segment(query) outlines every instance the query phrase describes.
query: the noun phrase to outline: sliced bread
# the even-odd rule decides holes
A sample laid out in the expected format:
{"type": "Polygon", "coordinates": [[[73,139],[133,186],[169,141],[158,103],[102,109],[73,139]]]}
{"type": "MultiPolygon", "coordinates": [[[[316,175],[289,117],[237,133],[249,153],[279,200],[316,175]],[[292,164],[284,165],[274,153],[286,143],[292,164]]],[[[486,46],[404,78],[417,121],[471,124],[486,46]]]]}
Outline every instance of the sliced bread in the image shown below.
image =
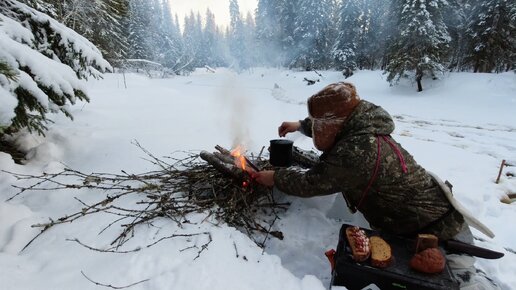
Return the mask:
{"type": "Polygon", "coordinates": [[[392,260],[392,253],[390,245],[382,238],[378,236],[370,236],[371,258],[371,265],[378,268],[384,268],[389,266],[392,260]]]}

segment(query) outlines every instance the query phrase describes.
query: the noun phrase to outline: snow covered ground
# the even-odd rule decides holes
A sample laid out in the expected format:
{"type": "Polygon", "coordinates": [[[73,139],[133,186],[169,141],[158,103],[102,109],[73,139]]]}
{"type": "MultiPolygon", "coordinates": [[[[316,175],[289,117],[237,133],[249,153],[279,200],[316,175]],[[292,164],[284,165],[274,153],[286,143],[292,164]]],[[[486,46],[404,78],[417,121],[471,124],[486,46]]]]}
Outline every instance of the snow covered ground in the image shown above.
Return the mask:
{"type": "MultiPolygon", "coordinates": [[[[271,239],[264,252],[243,234],[232,228],[204,223],[187,227],[186,232],[210,232],[213,240],[196,260],[197,250],[182,250],[189,244],[200,246],[207,242],[205,236],[169,239],[134,253],[122,254],[91,251],[70,240],[77,239],[86,244],[100,248],[108,246],[118,229],[113,227],[99,235],[99,231],[113,220],[112,216],[96,215],[52,228],[25,249],[20,251],[40,230],[30,225],[79,210],[82,206],[74,197],[90,202],[101,199],[103,192],[49,191],[27,192],[9,202],[5,201],[16,192],[10,185],[21,185],[10,174],[0,172],[0,289],[102,289],[86,279],[119,287],[143,281],[129,289],[327,289],[330,281],[330,268],[323,251],[336,247],[338,230],[343,221],[362,223],[361,218],[345,215],[345,202],[336,195],[307,199],[285,198],[292,201],[291,207],[275,225],[285,236],[284,240],[271,239]]],[[[146,172],[154,167],[143,159],[144,153],[130,142],[136,140],[156,156],[164,156],[178,150],[212,150],[217,143],[228,148],[237,143],[244,143],[249,151],[256,152],[277,136],[277,128],[282,121],[303,119],[307,113],[305,99],[326,85],[343,79],[339,72],[322,72],[322,77],[312,72],[295,72],[271,69],[257,69],[239,74],[220,69],[214,74],[201,69],[190,76],[167,79],[151,79],[135,74],[126,75],[127,89],[122,74],[107,74],[104,80],[87,82],[91,103],[77,105],[72,108],[75,122],[58,115],[46,138],[21,133],[16,140],[27,152],[29,160],[24,166],[15,164],[7,154],[0,153],[0,170],[36,174],[59,171],[64,165],[87,172],[146,172]],[[321,80],[312,86],[306,86],[303,77],[321,80]]],[[[423,93],[416,93],[415,84],[405,83],[391,87],[380,72],[362,71],[347,79],[355,84],[361,97],[384,107],[394,116],[397,128],[394,137],[425,167],[453,184],[455,197],[496,233],[491,241],[475,230],[474,235],[485,240],[476,243],[506,253],[500,260],[477,260],[477,267],[483,269],[506,289],[516,289],[516,234],[513,223],[516,218],[516,203],[509,205],[499,201],[504,194],[516,192],[516,178],[503,175],[499,184],[494,183],[502,158],[516,166],[516,75],[512,73],[496,74],[453,73],[438,81],[425,81],[423,93]]],[[[150,227],[141,227],[124,248],[130,249],[146,245],[178,230],[169,220],[163,220],[150,227]]],[[[312,150],[311,140],[295,132],[288,136],[299,147],[312,150]]],[[[516,167],[506,167],[503,172],[516,173],[516,167]]]]}

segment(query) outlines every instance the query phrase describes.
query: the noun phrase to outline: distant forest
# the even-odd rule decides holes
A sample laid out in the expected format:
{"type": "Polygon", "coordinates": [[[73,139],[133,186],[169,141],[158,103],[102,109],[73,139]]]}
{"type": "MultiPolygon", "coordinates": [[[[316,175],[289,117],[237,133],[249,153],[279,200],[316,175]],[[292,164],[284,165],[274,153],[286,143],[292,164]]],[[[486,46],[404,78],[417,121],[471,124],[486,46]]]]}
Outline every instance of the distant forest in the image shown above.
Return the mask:
{"type": "Polygon", "coordinates": [[[259,0],[256,11],[242,15],[237,0],[229,0],[230,23],[224,30],[216,25],[214,14],[208,9],[204,14],[192,12],[183,19],[178,19],[169,0],[0,0],[0,136],[26,129],[43,135],[49,123],[48,114],[60,112],[71,118],[70,104],[89,100],[81,80],[101,77],[102,72],[155,68],[165,76],[191,73],[195,68],[228,67],[239,72],[258,66],[289,68],[295,70],[317,70],[330,69],[341,70],[346,78],[358,70],[383,70],[389,82],[395,83],[401,78],[408,78],[417,83],[417,91],[423,91],[423,79],[434,79],[444,72],[457,71],[496,73],[516,70],[516,1],[510,0],[259,0]]]}
{"type": "Polygon", "coordinates": [[[130,59],[142,59],[158,63],[176,73],[187,73],[197,67],[231,67],[237,70],[243,70],[255,66],[278,66],[304,70],[321,69],[339,69],[349,76],[357,69],[384,69],[391,81],[408,75],[419,79],[424,76],[435,77],[438,72],[447,71],[502,72],[516,69],[516,2],[508,0],[294,0],[259,0],[255,14],[241,15],[238,0],[230,0],[229,9],[231,20],[228,28],[222,29],[215,24],[215,16],[209,9],[202,15],[193,13],[179,20],[169,0],[23,0],[22,2],[51,16],[92,41],[102,52],[105,58],[116,66],[118,61],[130,59]],[[180,30],[180,20],[183,24],[180,30]]]}

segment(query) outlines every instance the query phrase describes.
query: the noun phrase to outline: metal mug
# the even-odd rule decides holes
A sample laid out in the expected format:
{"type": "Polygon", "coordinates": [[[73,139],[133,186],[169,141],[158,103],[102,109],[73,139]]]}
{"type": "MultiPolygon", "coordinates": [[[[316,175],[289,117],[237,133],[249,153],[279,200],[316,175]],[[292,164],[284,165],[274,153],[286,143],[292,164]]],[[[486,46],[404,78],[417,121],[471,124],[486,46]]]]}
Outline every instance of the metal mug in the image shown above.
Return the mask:
{"type": "Polygon", "coordinates": [[[275,139],[270,141],[270,152],[269,163],[276,167],[288,167],[292,165],[292,159],[293,141],[284,139],[275,139]]]}

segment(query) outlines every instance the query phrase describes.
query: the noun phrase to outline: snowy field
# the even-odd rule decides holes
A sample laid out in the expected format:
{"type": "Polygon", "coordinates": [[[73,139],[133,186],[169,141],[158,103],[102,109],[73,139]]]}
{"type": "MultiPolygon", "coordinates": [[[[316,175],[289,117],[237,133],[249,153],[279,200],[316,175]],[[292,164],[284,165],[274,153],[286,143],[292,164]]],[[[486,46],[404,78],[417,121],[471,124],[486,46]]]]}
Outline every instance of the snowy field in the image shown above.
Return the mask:
{"type": "MultiPolygon", "coordinates": [[[[336,247],[338,230],[343,221],[361,223],[360,217],[345,216],[345,202],[334,195],[320,198],[302,199],[283,197],[292,201],[291,207],[274,226],[284,234],[284,240],[270,239],[264,252],[246,236],[233,228],[206,223],[185,226],[185,232],[210,232],[213,240],[196,260],[197,249],[184,250],[187,244],[203,245],[207,241],[202,237],[168,239],[134,253],[102,253],[89,250],[70,240],[75,239],[97,248],[107,247],[119,230],[112,228],[99,235],[100,230],[115,219],[110,215],[95,215],[50,229],[25,249],[20,251],[40,230],[30,226],[79,210],[82,206],[74,197],[89,202],[101,200],[103,193],[92,191],[51,191],[27,192],[10,201],[5,201],[16,192],[10,185],[22,185],[10,175],[0,172],[0,289],[108,289],[94,284],[87,279],[119,287],[141,282],[128,289],[249,289],[308,290],[327,289],[330,282],[330,267],[323,252],[336,247]]],[[[7,154],[0,153],[0,169],[20,173],[57,172],[66,166],[86,172],[145,172],[153,169],[141,150],[131,143],[135,140],[156,156],[167,156],[178,150],[211,150],[218,144],[228,148],[238,143],[244,144],[249,152],[257,152],[271,140],[277,138],[277,128],[282,121],[303,119],[307,113],[305,100],[326,85],[343,79],[339,72],[324,72],[319,76],[313,72],[296,72],[268,69],[257,69],[239,74],[223,70],[212,73],[200,70],[190,76],[167,79],[151,79],[135,74],[126,75],[126,89],[122,74],[107,74],[103,80],[87,82],[91,103],[79,103],[72,108],[75,122],[58,115],[46,138],[24,134],[17,135],[16,142],[27,151],[28,163],[22,166],[15,164],[7,154]],[[308,87],[303,77],[321,80],[308,87]]],[[[347,79],[355,84],[361,97],[382,106],[393,115],[397,126],[394,136],[424,167],[453,183],[455,197],[497,235],[491,240],[473,229],[477,244],[505,253],[505,257],[498,260],[477,259],[477,267],[485,271],[506,289],[516,289],[516,203],[506,204],[499,201],[504,194],[516,192],[516,177],[509,177],[505,173],[516,173],[516,167],[506,167],[499,184],[495,184],[501,160],[516,166],[516,75],[512,73],[496,74],[451,74],[439,81],[425,81],[423,93],[416,93],[415,83],[404,83],[390,88],[381,72],[362,71],[347,79]]],[[[141,227],[123,249],[127,250],[146,245],[178,230],[177,226],[168,220],[163,220],[150,227],[141,227]]],[[[312,140],[297,133],[288,136],[299,148],[312,149],[312,140]]],[[[202,218],[193,214],[191,221],[202,218]]]]}

